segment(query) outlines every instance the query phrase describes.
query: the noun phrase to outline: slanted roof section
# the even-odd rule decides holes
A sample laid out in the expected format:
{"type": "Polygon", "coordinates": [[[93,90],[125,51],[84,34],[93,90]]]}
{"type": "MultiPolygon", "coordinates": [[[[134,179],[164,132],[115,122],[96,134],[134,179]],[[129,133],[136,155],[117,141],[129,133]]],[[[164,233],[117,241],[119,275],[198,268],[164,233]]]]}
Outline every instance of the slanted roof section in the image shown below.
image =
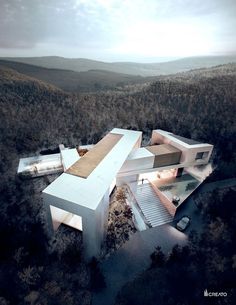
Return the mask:
{"type": "Polygon", "coordinates": [[[122,137],[124,135],[112,133],[109,133],[101,140],[89,151],[82,157],[69,168],[66,172],[66,173],[84,178],[87,178],[98,165],[110,151],[118,142],[122,137]]]}
{"type": "Polygon", "coordinates": [[[132,160],[142,159],[144,158],[153,157],[153,153],[151,153],[148,149],[147,151],[146,147],[142,147],[132,150],[127,159],[127,161],[132,160]]]}

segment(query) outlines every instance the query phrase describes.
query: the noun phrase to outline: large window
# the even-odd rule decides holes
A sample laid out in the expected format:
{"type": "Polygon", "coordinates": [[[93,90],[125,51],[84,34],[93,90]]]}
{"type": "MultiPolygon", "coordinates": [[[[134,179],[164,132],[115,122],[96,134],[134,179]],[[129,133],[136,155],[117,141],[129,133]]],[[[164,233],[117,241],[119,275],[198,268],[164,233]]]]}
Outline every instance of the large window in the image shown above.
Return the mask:
{"type": "Polygon", "coordinates": [[[195,160],[203,160],[207,158],[209,153],[208,151],[206,152],[198,152],[196,155],[195,160]]]}

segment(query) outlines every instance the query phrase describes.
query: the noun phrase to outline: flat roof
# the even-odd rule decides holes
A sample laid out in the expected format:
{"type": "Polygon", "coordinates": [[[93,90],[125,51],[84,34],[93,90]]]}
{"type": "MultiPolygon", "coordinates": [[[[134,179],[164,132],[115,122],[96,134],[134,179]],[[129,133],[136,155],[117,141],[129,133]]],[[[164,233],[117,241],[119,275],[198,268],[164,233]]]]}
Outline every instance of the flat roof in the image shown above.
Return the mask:
{"type": "Polygon", "coordinates": [[[115,128],[109,133],[121,135],[120,139],[104,157],[97,166],[86,179],[73,175],[67,173],[63,173],[46,188],[43,193],[68,201],[68,206],[70,202],[90,209],[95,210],[104,196],[125,161],[132,150],[137,147],[141,141],[142,132],[115,128]]]}
{"type": "Polygon", "coordinates": [[[66,173],[84,178],[87,178],[98,165],[123,136],[122,134],[109,133],[101,140],[89,151],[84,155],[67,170],[66,173]]]}
{"type": "Polygon", "coordinates": [[[157,145],[147,146],[146,149],[154,155],[156,156],[161,155],[163,155],[173,153],[180,152],[182,151],[169,144],[159,144],[161,145],[157,145]]]}
{"type": "Polygon", "coordinates": [[[199,142],[192,139],[191,139],[177,135],[173,134],[171,134],[171,136],[189,145],[190,145],[203,144],[199,142]]]}
{"type": "Polygon", "coordinates": [[[132,151],[131,152],[128,157],[127,160],[139,159],[140,158],[153,157],[153,154],[144,147],[140,147],[140,148],[135,149],[132,151]]]}
{"type": "Polygon", "coordinates": [[[201,143],[194,140],[189,139],[181,136],[176,135],[170,132],[165,131],[160,129],[153,130],[153,132],[155,132],[160,135],[161,135],[170,140],[172,145],[178,144],[188,149],[192,148],[193,147],[203,148],[204,147],[213,147],[213,145],[206,143],[201,143]]]}

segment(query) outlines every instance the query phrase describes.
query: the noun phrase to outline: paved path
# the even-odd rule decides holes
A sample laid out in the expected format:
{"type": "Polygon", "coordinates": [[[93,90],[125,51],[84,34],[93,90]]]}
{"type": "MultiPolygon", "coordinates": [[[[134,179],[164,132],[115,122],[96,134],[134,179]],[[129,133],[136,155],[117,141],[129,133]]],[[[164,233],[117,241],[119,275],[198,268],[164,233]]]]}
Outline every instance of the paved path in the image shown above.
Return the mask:
{"type": "Polygon", "coordinates": [[[211,191],[217,188],[221,188],[230,187],[236,186],[236,178],[230,178],[232,179],[227,179],[214,182],[206,183],[201,186],[200,187],[200,192],[206,192],[211,191]]]}
{"type": "Polygon", "coordinates": [[[93,305],[109,305],[114,304],[114,300],[117,293],[126,282],[133,280],[136,276],[149,267],[151,262],[150,255],[154,250],[157,245],[161,245],[163,251],[166,252],[171,250],[174,245],[178,243],[182,245],[187,242],[187,236],[174,228],[170,225],[167,224],[140,232],[136,232],[125,245],[109,257],[109,258],[102,262],[101,267],[103,274],[104,274],[107,286],[101,293],[94,294],[93,299],[93,305]]]}
{"type": "MultiPolygon", "coordinates": [[[[187,235],[176,230],[173,224],[167,224],[156,227],[140,232],[136,232],[125,245],[101,263],[101,268],[106,280],[107,287],[99,293],[94,293],[92,305],[114,305],[116,295],[123,285],[135,278],[150,266],[150,255],[154,250],[157,245],[161,246],[164,253],[166,253],[171,250],[175,244],[183,245],[187,243],[187,235]]],[[[173,223],[183,215],[189,215],[191,218],[191,225],[185,233],[187,233],[191,230],[201,230],[202,226],[202,220],[200,212],[194,203],[192,197],[190,197],[177,213],[173,223]]],[[[219,187],[221,188],[236,185],[236,179],[228,179],[222,181],[207,183],[199,188],[199,192],[207,192],[219,187]]]]}

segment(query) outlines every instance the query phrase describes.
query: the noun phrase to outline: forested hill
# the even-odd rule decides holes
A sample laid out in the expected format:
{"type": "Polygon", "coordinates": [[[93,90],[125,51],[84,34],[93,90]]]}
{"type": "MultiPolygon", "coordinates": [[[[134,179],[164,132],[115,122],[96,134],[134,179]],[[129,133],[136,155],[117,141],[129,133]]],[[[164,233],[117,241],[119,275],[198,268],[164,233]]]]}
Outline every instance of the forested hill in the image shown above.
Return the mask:
{"type": "Polygon", "coordinates": [[[170,127],[180,133],[186,132],[192,137],[215,143],[221,138],[221,140],[235,132],[235,120],[233,114],[236,109],[236,64],[229,64],[208,69],[201,69],[164,77],[159,77],[157,81],[152,84],[146,89],[144,94],[151,100],[155,100],[160,112],[165,114],[165,121],[170,127]]]}
{"type": "Polygon", "coordinates": [[[12,57],[6,58],[0,58],[1,60],[5,60],[13,62],[17,62],[47,68],[69,70],[79,72],[83,72],[91,70],[104,70],[118,73],[134,75],[149,76],[166,75],[190,70],[191,69],[206,68],[229,63],[236,62],[236,55],[230,55],[228,56],[211,56],[189,57],[175,60],[171,60],[164,62],[148,63],[126,62],[105,62],[81,58],[67,58],[55,56],[33,57],[20,57],[16,58],[12,57]]]}
{"type": "Polygon", "coordinates": [[[231,64],[213,68],[197,70],[170,76],[160,77],[146,89],[127,93],[107,92],[82,95],[77,96],[65,93],[56,88],[20,74],[11,70],[0,69],[0,117],[1,139],[2,143],[1,150],[11,149],[20,154],[61,143],[73,146],[80,143],[96,142],[106,132],[114,127],[132,128],[141,130],[150,135],[151,130],[157,128],[165,129],[178,134],[214,144],[220,157],[226,160],[233,157],[236,138],[236,125],[235,121],[236,105],[236,64],[231,64]]]}
{"type": "MultiPolygon", "coordinates": [[[[10,163],[18,159],[17,153],[26,153],[35,149],[37,150],[40,145],[43,145],[43,139],[41,142],[41,133],[46,125],[45,131],[48,135],[53,127],[57,129],[56,121],[53,118],[53,113],[67,107],[61,105],[66,102],[68,95],[61,90],[55,87],[19,73],[13,70],[0,66],[0,152],[0,171],[6,171],[10,172],[11,167],[9,167],[10,163]],[[49,115],[51,119],[47,124],[47,116],[49,115]]],[[[57,119],[59,115],[55,114],[55,119],[57,119]]]]}
{"type": "Polygon", "coordinates": [[[40,81],[34,78],[21,73],[18,73],[16,70],[5,67],[0,65],[0,94],[4,96],[4,88],[8,90],[8,92],[11,87],[12,93],[16,91],[16,90],[19,86],[23,87],[27,90],[28,87],[34,86],[34,90],[46,90],[56,93],[54,92],[62,93],[62,91],[58,88],[50,84],[43,82],[40,81]]]}
{"type": "MultiPolygon", "coordinates": [[[[202,140],[215,145],[214,160],[218,167],[214,179],[224,179],[235,175],[236,158],[235,154],[236,140],[236,65],[227,65],[212,69],[193,71],[172,76],[158,78],[153,84],[146,88],[127,92],[108,92],[78,95],[68,94],[57,88],[11,70],[0,68],[0,171],[1,175],[0,192],[0,241],[1,245],[0,258],[0,304],[28,304],[37,297],[37,304],[91,304],[91,292],[90,275],[82,259],[81,247],[78,243],[78,235],[69,237],[63,233],[50,239],[46,236],[44,228],[46,218],[40,191],[48,184],[47,180],[30,179],[22,180],[15,174],[20,157],[33,155],[45,148],[54,148],[60,143],[73,147],[81,143],[95,143],[109,130],[115,127],[138,129],[144,131],[144,135],[150,135],[152,129],[159,128],[198,140],[202,140]]],[[[217,222],[216,227],[221,226],[217,222]]]]}
{"type": "Polygon", "coordinates": [[[236,136],[236,122],[235,118],[236,108],[236,64],[229,64],[207,69],[201,69],[160,78],[141,94],[145,96],[147,101],[152,101],[158,109],[158,114],[156,117],[156,122],[161,122],[162,128],[173,131],[176,133],[198,140],[214,144],[217,154],[221,161],[225,161],[228,165],[225,164],[225,173],[230,172],[236,174],[236,169],[234,164],[235,160],[236,136]]]}
{"type": "Polygon", "coordinates": [[[0,60],[0,66],[12,69],[27,76],[35,78],[42,81],[53,85],[65,91],[72,92],[95,92],[107,90],[121,90],[124,86],[136,84],[141,84],[146,82],[150,82],[153,78],[149,77],[144,77],[109,71],[103,70],[93,70],[78,72],[70,70],[56,69],[52,69],[18,62],[12,61],[0,60]]]}
{"type": "MultiPolygon", "coordinates": [[[[220,87],[224,86],[226,88],[231,87],[231,83],[228,82],[228,80],[233,80],[230,78],[235,77],[236,73],[236,63],[230,63],[232,64],[222,65],[216,66],[212,68],[208,68],[192,70],[182,73],[178,73],[173,75],[161,76],[157,78],[157,82],[160,83],[163,81],[167,86],[168,83],[175,84],[177,88],[179,84],[190,86],[190,84],[197,84],[201,86],[207,81],[207,86],[211,81],[213,86],[217,84],[214,82],[218,80],[220,87]]],[[[179,89],[182,90],[182,88],[180,85],[179,89]]],[[[152,86],[153,90],[156,86],[152,86]]]]}

